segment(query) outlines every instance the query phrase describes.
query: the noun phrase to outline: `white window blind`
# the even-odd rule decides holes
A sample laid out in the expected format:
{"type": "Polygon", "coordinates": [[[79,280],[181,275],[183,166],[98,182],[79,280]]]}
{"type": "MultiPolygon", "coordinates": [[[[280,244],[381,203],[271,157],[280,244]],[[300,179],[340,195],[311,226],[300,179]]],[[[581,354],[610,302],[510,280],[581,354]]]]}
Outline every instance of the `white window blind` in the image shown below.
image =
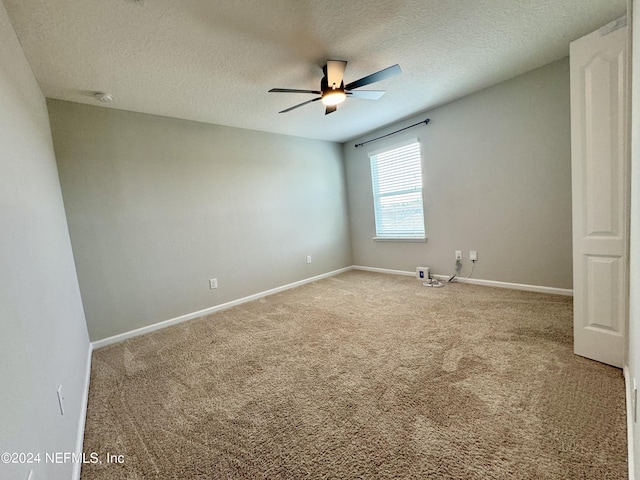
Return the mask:
{"type": "Polygon", "coordinates": [[[369,154],[371,166],[375,215],[376,237],[382,239],[425,239],[424,216],[422,194],[422,176],[420,142],[413,140],[409,143],[369,154]]]}

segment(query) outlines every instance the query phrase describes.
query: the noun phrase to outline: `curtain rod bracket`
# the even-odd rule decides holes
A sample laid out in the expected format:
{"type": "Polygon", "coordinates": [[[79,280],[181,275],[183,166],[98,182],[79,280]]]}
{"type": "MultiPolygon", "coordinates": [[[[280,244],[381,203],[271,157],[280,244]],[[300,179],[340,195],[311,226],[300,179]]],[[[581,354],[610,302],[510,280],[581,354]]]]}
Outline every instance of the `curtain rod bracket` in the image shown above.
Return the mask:
{"type": "Polygon", "coordinates": [[[431,119],[427,118],[425,120],[406,127],[382,136],[357,144],[354,145],[355,149],[362,146],[368,143],[384,138],[398,133],[413,127],[423,124],[427,125],[430,121],[430,120],[431,119]]]}

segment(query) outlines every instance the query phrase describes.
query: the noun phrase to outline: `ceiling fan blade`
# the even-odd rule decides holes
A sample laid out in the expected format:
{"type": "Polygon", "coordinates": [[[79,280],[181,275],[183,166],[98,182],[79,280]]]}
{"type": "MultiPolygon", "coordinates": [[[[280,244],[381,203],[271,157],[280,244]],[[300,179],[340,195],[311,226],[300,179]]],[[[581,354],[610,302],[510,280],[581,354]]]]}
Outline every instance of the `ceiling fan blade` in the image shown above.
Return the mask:
{"type": "Polygon", "coordinates": [[[334,86],[339,89],[342,85],[344,73],[347,63],[346,61],[328,60],[326,67],[326,73],[328,84],[330,88],[334,86]]]}
{"type": "Polygon", "coordinates": [[[347,95],[356,98],[376,100],[382,97],[385,93],[385,91],[379,90],[358,90],[351,92],[346,92],[347,95]]]}
{"type": "Polygon", "coordinates": [[[289,108],[281,111],[278,113],[284,113],[288,112],[297,108],[316,101],[321,100],[321,97],[319,97],[304,102],[289,108]]]}
{"type": "Polygon", "coordinates": [[[326,106],[325,113],[325,115],[335,112],[337,109],[337,105],[332,105],[334,106],[326,106]]]}
{"type": "Polygon", "coordinates": [[[383,80],[399,74],[402,72],[398,64],[392,66],[377,72],[364,77],[360,79],[345,85],[345,90],[350,90],[383,80]]]}
{"type": "Polygon", "coordinates": [[[293,89],[273,88],[269,90],[269,92],[282,93],[301,93],[318,94],[322,94],[322,92],[317,90],[309,90],[293,89]]]}

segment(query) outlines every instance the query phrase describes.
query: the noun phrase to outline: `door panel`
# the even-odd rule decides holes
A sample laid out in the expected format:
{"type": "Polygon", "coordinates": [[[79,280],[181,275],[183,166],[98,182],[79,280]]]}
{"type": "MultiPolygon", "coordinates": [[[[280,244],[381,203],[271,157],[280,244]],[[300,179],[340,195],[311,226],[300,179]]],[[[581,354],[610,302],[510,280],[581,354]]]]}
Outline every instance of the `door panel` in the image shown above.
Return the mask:
{"type": "Polygon", "coordinates": [[[585,255],[586,264],[587,306],[583,319],[586,325],[596,332],[599,328],[603,334],[609,334],[620,335],[620,300],[625,295],[620,295],[621,279],[623,268],[621,257],[606,257],[585,255]]]}
{"type": "Polygon", "coordinates": [[[628,170],[626,125],[627,91],[626,60],[627,28],[623,27],[605,34],[598,31],[571,43],[572,176],[574,295],[574,350],[577,354],[619,367],[623,365],[628,269],[628,170]]]}

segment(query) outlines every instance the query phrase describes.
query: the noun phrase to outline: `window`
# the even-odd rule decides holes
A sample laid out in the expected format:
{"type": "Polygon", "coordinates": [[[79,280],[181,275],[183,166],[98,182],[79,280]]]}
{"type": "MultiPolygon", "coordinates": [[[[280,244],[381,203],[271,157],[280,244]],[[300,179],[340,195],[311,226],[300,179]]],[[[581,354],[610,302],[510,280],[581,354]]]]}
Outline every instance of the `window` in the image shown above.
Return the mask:
{"type": "Polygon", "coordinates": [[[400,240],[425,240],[425,234],[422,192],[422,175],[420,143],[415,139],[407,143],[369,154],[371,165],[376,232],[375,240],[395,239],[400,240]]]}

